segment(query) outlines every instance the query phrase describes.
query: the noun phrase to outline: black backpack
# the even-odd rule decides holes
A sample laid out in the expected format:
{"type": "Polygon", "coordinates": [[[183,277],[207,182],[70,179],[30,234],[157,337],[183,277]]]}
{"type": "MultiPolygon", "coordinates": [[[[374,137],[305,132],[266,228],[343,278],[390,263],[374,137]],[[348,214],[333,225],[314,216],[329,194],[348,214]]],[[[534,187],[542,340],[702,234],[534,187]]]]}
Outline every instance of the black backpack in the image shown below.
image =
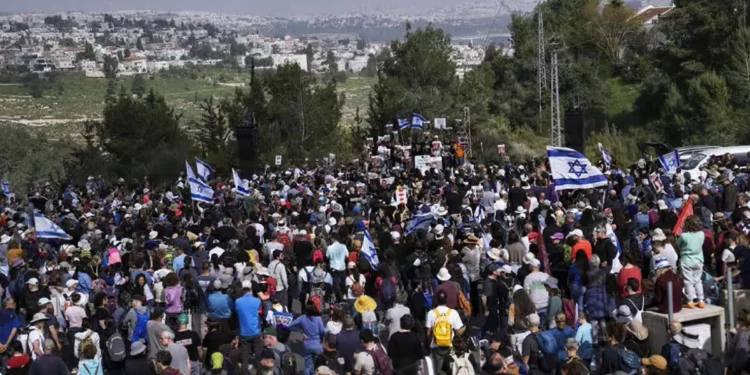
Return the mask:
{"type": "Polygon", "coordinates": [[[277,367],[280,371],[281,375],[292,375],[296,374],[296,370],[297,366],[295,354],[291,350],[289,347],[285,347],[285,349],[283,352],[276,349],[272,349],[275,355],[275,362],[277,363],[277,367]]]}

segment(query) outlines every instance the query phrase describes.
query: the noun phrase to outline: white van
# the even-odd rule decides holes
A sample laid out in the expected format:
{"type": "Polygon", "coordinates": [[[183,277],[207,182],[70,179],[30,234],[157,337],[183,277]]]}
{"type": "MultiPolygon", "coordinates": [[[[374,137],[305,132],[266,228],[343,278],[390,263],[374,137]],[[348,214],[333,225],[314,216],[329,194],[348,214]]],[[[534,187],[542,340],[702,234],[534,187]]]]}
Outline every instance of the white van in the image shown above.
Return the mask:
{"type": "Polygon", "coordinates": [[[713,156],[719,156],[727,154],[731,154],[736,158],[738,165],[743,166],[750,161],[750,146],[733,146],[729,147],[722,147],[702,150],[693,154],[687,161],[681,162],[681,171],[690,173],[690,176],[693,181],[699,181],[700,177],[700,169],[708,163],[709,159],[713,156]]]}

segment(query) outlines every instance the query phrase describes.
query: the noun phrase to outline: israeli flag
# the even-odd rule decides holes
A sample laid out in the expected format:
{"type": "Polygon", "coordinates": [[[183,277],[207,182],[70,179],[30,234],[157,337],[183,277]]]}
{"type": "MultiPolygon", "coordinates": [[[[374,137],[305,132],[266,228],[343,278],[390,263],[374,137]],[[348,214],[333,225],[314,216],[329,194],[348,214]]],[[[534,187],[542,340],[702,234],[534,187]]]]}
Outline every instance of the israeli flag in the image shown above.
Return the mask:
{"type": "Polygon", "coordinates": [[[612,159],[610,154],[608,150],[600,143],[598,143],[598,146],[600,151],[602,155],[603,160],[608,170],[611,168],[611,163],[612,159]]]}
{"type": "Polygon", "coordinates": [[[209,165],[196,157],[195,159],[196,163],[196,170],[198,174],[199,179],[205,182],[207,182],[210,175],[214,173],[214,169],[209,165]]]}
{"type": "Polygon", "coordinates": [[[481,222],[481,221],[485,219],[486,216],[484,210],[483,206],[480,203],[475,210],[473,215],[476,220],[481,222]]]}
{"type": "Polygon", "coordinates": [[[599,169],[593,166],[589,160],[582,154],[570,148],[547,146],[547,152],[551,169],[552,177],[554,181],[556,190],[585,189],[604,186],[608,185],[607,177],[603,175],[599,169]]]}
{"type": "Polygon", "coordinates": [[[424,123],[426,120],[422,115],[415,113],[413,113],[412,124],[412,128],[423,129],[424,129],[424,123]]]}
{"type": "Polygon", "coordinates": [[[2,189],[2,194],[8,197],[11,195],[11,192],[9,183],[6,181],[2,181],[0,184],[0,185],[2,189]]]}
{"type": "Polygon", "coordinates": [[[674,151],[659,157],[659,160],[667,174],[671,174],[675,173],[680,166],[680,162],[679,153],[676,149],[674,151]]]}
{"type": "Polygon", "coordinates": [[[399,130],[403,130],[410,127],[410,125],[409,121],[404,119],[398,118],[398,122],[399,130]]]}
{"type": "Polygon", "coordinates": [[[405,232],[405,236],[415,232],[420,229],[425,229],[429,227],[433,220],[436,220],[439,216],[433,213],[425,213],[423,214],[415,215],[411,217],[407,223],[405,232]]]}
{"type": "Polygon", "coordinates": [[[378,256],[373,243],[369,234],[366,230],[364,236],[362,243],[361,252],[365,257],[370,264],[373,269],[377,269],[379,265],[379,261],[378,256]]]}
{"type": "Polygon", "coordinates": [[[72,237],[67,234],[63,229],[49,219],[45,217],[39,213],[34,213],[34,219],[37,237],[40,238],[70,240],[72,237]]]}
{"type": "Polygon", "coordinates": [[[232,168],[233,177],[236,191],[238,196],[247,196],[250,194],[249,185],[249,181],[245,179],[245,180],[240,179],[240,177],[237,172],[233,169],[232,168]]]}
{"type": "Polygon", "coordinates": [[[212,203],[214,193],[213,189],[204,182],[198,179],[194,178],[189,178],[188,182],[190,186],[191,194],[191,199],[196,201],[208,203],[212,203]]]}

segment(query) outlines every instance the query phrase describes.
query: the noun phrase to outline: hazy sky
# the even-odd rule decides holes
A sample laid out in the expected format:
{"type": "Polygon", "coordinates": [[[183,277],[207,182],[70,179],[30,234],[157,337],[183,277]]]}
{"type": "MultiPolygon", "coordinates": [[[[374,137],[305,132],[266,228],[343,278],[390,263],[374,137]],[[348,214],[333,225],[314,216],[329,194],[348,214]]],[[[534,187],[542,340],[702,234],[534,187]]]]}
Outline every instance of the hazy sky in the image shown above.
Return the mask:
{"type": "Polygon", "coordinates": [[[437,7],[465,2],[470,0],[0,0],[0,12],[45,12],[84,11],[149,10],[177,11],[181,10],[252,14],[257,15],[300,15],[342,13],[360,10],[407,8],[426,8],[437,7]]]}

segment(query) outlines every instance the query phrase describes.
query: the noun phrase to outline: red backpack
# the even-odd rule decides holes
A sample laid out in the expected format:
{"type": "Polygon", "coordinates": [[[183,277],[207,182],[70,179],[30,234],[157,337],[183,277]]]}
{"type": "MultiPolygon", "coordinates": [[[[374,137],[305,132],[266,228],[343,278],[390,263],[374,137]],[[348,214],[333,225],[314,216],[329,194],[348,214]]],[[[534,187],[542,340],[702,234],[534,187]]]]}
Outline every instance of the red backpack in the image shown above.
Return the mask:
{"type": "Polygon", "coordinates": [[[284,232],[278,234],[278,242],[284,245],[285,248],[291,247],[292,242],[290,237],[288,233],[284,232]]]}
{"type": "Polygon", "coordinates": [[[571,327],[576,327],[577,313],[576,303],[569,299],[562,299],[563,309],[566,319],[566,324],[571,327]]]}

